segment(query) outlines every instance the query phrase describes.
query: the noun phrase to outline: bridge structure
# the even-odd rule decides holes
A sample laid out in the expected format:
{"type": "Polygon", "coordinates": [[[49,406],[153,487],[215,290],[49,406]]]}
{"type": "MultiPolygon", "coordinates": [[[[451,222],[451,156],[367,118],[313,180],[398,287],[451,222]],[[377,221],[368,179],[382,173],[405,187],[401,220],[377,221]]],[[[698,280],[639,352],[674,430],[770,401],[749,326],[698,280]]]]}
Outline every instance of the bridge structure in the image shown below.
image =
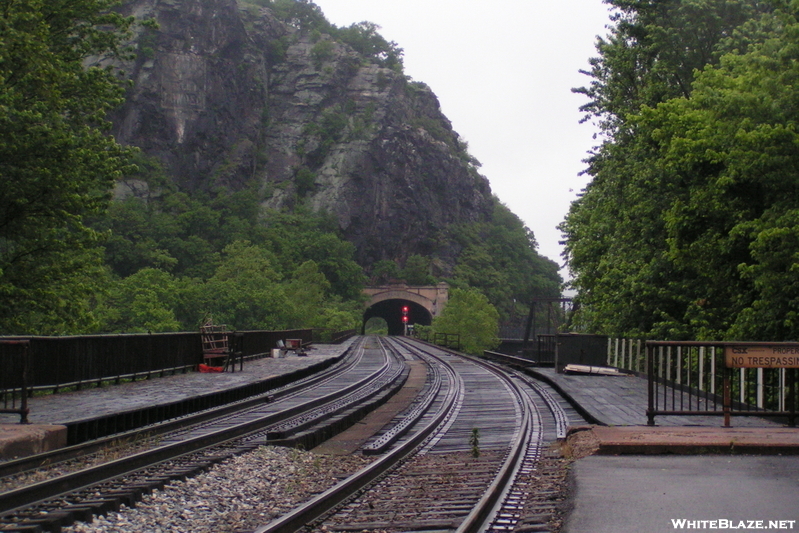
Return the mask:
{"type": "Polygon", "coordinates": [[[388,335],[401,335],[405,332],[403,317],[407,316],[407,325],[431,325],[433,318],[441,313],[448,302],[449,294],[449,286],[445,281],[433,286],[411,286],[404,284],[394,284],[378,286],[364,287],[363,292],[368,298],[365,304],[362,331],[368,320],[375,317],[383,318],[388,325],[388,335]]]}

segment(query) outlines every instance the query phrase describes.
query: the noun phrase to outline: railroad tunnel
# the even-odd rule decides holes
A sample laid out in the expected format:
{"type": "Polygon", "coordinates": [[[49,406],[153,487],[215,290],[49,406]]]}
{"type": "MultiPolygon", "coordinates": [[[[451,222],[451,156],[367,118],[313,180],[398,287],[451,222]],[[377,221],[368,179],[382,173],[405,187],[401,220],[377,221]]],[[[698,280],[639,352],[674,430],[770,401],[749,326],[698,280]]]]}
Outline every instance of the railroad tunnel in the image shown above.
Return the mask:
{"type": "Polygon", "coordinates": [[[449,287],[444,281],[434,286],[409,286],[405,284],[393,284],[369,287],[365,287],[363,292],[367,299],[364,306],[362,333],[365,333],[366,323],[372,318],[379,317],[386,321],[389,335],[400,335],[404,333],[405,327],[403,309],[407,309],[407,325],[411,326],[420,325],[430,325],[434,317],[442,311],[448,301],[449,287]]]}
{"type": "Polygon", "coordinates": [[[377,317],[382,318],[387,322],[389,335],[402,335],[405,331],[403,319],[403,309],[407,307],[407,324],[410,326],[419,324],[422,325],[430,325],[432,322],[432,314],[423,306],[410,300],[400,299],[386,299],[373,304],[365,310],[363,320],[363,328],[365,328],[366,323],[370,318],[377,317]]]}

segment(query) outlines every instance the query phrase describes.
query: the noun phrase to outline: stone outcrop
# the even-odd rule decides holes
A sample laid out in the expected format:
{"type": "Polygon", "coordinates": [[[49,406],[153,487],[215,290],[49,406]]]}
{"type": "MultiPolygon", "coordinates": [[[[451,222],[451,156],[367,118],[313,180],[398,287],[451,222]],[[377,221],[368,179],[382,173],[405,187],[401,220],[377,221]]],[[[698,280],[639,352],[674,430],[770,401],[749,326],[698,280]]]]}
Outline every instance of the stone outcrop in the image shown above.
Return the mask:
{"type": "Polygon", "coordinates": [[[423,84],[409,81],[403,74],[372,61],[328,35],[302,30],[278,20],[271,10],[229,0],[131,0],[123,8],[140,19],[156,19],[158,30],[141,27],[135,37],[136,60],[123,67],[133,81],[126,103],[113,118],[115,135],[121,142],[141,147],[145,154],[158,158],[180,187],[189,190],[234,190],[256,183],[262,192],[264,208],[282,209],[304,204],[316,212],[329,212],[337,218],[344,236],[356,245],[358,261],[365,265],[381,259],[400,259],[419,254],[453,258],[457,251],[446,248],[452,245],[439,237],[449,225],[481,220],[489,215],[493,201],[487,181],[475,170],[463,144],[440,109],[436,96],[423,84]]]}

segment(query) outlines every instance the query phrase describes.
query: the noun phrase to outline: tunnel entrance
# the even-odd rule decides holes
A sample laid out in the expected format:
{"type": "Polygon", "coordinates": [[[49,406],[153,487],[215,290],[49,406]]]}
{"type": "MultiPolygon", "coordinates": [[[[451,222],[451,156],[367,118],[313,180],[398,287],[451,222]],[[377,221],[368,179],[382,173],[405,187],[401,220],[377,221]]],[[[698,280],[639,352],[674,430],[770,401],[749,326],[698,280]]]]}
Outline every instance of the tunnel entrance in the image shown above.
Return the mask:
{"type": "Polygon", "coordinates": [[[430,325],[432,322],[432,314],[423,306],[409,300],[397,298],[398,299],[389,299],[378,302],[366,309],[363,319],[362,334],[366,323],[370,318],[377,317],[383,318],[387,322],[389,335],[401,335],[405,333],[405,324],[403,321],[403,309],[407,307],[407,323],[409,326],[420,325],[430,325]]]}

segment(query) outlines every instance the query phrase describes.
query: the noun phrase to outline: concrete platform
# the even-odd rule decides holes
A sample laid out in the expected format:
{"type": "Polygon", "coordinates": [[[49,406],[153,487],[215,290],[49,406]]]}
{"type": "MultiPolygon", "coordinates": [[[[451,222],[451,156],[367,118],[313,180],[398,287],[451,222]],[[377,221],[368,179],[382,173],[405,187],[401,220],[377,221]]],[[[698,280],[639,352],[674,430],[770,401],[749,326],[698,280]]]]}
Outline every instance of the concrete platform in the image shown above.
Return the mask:
{"type": "Polygon", "coordinates": [[[732,427],[723,427],[723,416],[656,416],[657,426],[647,426],[646,410],[648,401],[647,380],[633,375],[619,376],[559,374],[550,368],[533,368],[529,373],[550,384],[574,405],[593,426],[570,428],[567,438],[584,448],[592,448],[591,453],[602,455],[709,454],[768,454],[799,455],[799,429],[786,427],[774,421],[756,417],[732,416],[732,427]],[[590,435],[577,435],[588,430],[590,435]]]}
{"type": "Polygon", "coordinates": [[[77,422],[96,419],[104,416],[144,409],[152,406],[169,404],[185,399],[217,393],[263,381],[273,377],[289,374],[340,356],[349,345],[319,345],[308,351],[308,357],[265,358],[245,363],[243,371],[217,373],[206,373],[192,372],[97,388],[87,388],[80,391],[66,392],[29,399],[29,422],[36,424],[54,424],[69,425],[77,422]]]}
{"type": "Polygon", "coordinates": [[[746,533],[764,530],[796,530],[799,526],[799,456],[725,455],[669,455],[597,456],[580,459],[573,466],[572,507],[566,518],[561,533],[672,533],[676,531],[746,533]]]}
{"type": "Polygon", "coordinates": [[[799,455],[799,429],[795,428],[776,427],[770,428],[674,427],[627,426],[621,427],[593,426],[570,428],[566,441],[580,439],[586,447],[594,447],[593,452],[600,455],[628,455],[679,454],[687,455],[704,454],[749,454],[772,455],[799,455]],[[580,434],[589,431],[590,435],[580,434]]]}
{"type": "Polygon", "coordinates": [[[0,460],[10,460],[53,450],[63,447],[67,442],[67,426],[58,425],[10,424],[0,424],[0,460]]]}
{"type": "Polygon", "coordinates": [[[247,390],[250,385],[267,384],[276,378],[292,379],[293,375],[322,368],[332,360],[342,356],[352,342],[337,345],[317,345],[310,349],[306,357],[265,358],[245,363],[243,371],[207,374],[194,372],[154,378],[147,380],[36,397],[29,399],[29,424],[17,424],[18,415],[0,415],[0,461],[40,453],[70,444],[70,433],[77,426],[103,420],[122,414],[134,413],[211,396],[224,398],[229,391],[247,390]]]}

